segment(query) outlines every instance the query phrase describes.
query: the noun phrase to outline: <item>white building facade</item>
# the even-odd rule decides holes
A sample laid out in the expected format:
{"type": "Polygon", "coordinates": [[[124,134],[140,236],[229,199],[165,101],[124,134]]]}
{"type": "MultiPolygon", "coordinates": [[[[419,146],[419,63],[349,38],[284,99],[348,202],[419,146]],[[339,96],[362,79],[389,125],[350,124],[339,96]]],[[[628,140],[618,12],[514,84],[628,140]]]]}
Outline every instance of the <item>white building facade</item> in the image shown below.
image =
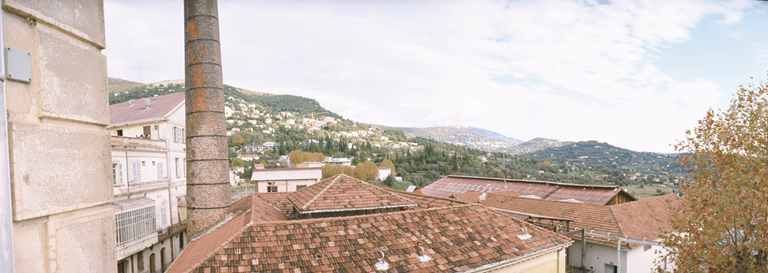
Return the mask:
{"type": "Polygon", "coordinates": [[[292,192],[314,184],[320,181],[322,177],[322,170],[319,168],[283,168],[279,169],[254,169],[252,175],[251,182],[255,183],[257,192],[292,192]]]}
{"type": "Polygon", "coordinates": [[[149,98],[147,104],[145,99],[110,106],[114,122],[106,128],[111,133],[113,187],[114,199],[112,207],[115,211],[115,224],[117,245],[116,254],[118,272],[164,272],[189,241],[186,237],[185,213],[183,207],[180,214],[179,205],[185,203],[186,181],[184,94],[181,92],[167,95],[149,98]]]}

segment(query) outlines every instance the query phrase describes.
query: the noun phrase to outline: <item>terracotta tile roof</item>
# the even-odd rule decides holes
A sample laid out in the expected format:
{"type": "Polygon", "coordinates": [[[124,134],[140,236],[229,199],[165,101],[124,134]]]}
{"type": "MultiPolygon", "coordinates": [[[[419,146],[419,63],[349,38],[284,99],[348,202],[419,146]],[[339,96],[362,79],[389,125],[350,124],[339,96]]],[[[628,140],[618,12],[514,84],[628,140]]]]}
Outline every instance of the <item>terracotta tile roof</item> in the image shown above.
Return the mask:
{"type": "Polygon", "coordinates": [[[645,238],[649,240],[655,240],[661,235],[670,231],[670,224],[671,208],[675,208],[681,205],[682,199],[674,194],[668,194],[662,196],[626,203],[610,206],[624,235],[636,238],[645,238]]]}
{"type": "Polygon", "coordinates": [[[602,233],[620,234],[620,230],[611,210],[609,206],[583,203],[579,203],[560,201],[554,201],[517,197],[511,197],[489,193],[486,198],[481,204],[491,207],[532,214],[568,219],[574,221],[570,224],[571,228],[577,227],[602,233]]]}
{"type": "Polygon", "coordinates": [[[189,272],[195,267],[199,265],[205,259],[226,245],[249,226],[256,223],[264,223],[290,220],[287,216],[257,195],[253,194],[245,197],[233,203],[229,211],[232,215],[232,218],[224,222],[219,226],[208,233],[193,240],[173,263],[171,267],[178,272],[189,272]]]}
{"type": "Polygon", "coordinates": [[[127,123],[147,121],[152,121],[166,118],[174,110],[184,107],[185,97],[185,92],[179,92],[170,94],[153,97],[148,97],[151,101],[151,105],[149,109],[145,109],[144,98],[116,104],[110,105],[110,126],[122,125],[127,123]]]}
{"type": "MultiPolygon", "coordinates": [[[[423,194],[428,195],[447,198],[456,194],[462,194],[469,191],[488,192],[492,192],[504,190],[512,190],[521,196],[533,195],[542,199],[551,200],[564,200],[573,199],[585,203],[605,205],[615,196],[622,192],[618,186],[600,185],[586,185],[555,182],[508,179],[481,177],[457,176],[446,176],[421,189],[423,194]]],[[[624,193],[631,200],[635,199],[628,194],[624,193]]]]}
{"type": "Polygon", "coordinates": [[[285,197],[289,192],[272,192],[270,193],[253,193],[262,199],[269,203],[276,208],[281,211],[286,215],[290,215],[293,209],[293,207],[289,201],[285,197]]]}
{"type": "Polygon", "coordinates": [[[424,209],[440,207],[452,206],[458,204],[465,203],[459,201],[446,198],[442,198],[424,195],[420,194],[396,190],[382,187],[383,189],[408,199],[412,201],[418,205],[417,207],[412,207],[409,209],[424,209]]]}
{"type": "MultiPolygon", "coordinates": [[[[486,199],[480,203],[489,207],[502,209],[512,213],[517,212],[534,216],[532,217],[543,216],[572,220],[569,227],[618,236],[624,236],[636,239],[655,240],[662,234],[669,231],[670,209],[680,204],[680,198],[672,194],[610,206],[562,201],[541,200],[516,197],[509,197],[492,193],[488,193],[486,199]]],[[[597,236],[590,236],[589,241],[611,245],[616,245],[616,239],[597,236]]],[[[568,235],[575,239],[580,239],[580,231],[568,235]]],[[[639,244],[626,244],[626,246],[634,247],[639,244]]]]}
{"type": "Polygon", "coordinates": [[[418,206],[415,202],[406,198],[365,182],[359,180],[344,174],[340,174],[324,180],[295,192],[290,193],[286,197],[298,210],[304,213],[327,211],[342,211],[368,209],[390,207],[405,207],[418,206]]]}
{"type": "Polygon", "coordinates": [[[476,205],[461,205],[448,207],[359,216],[262,223],[254,223],[241,229],[225,243],[217,241],[204,244],[200,242],[209,236],[224,237],[212,233],[191,243],[167,272],[376,272],[376,263],[383,261],[389,265],[387,272],[435,272],[464,271],[487,265],[524,257],[539,251],[569,246],[571,242],[569,238],[525,223],[499,212],[476,205]],[[532,237],[524,240],[517,236],[523,234],[523,226],[532,237]],[[424,254],[432,259],[421,263],[419,257],[424,254]],[[212,255],[210,249],[216,249],[212,255]]]}

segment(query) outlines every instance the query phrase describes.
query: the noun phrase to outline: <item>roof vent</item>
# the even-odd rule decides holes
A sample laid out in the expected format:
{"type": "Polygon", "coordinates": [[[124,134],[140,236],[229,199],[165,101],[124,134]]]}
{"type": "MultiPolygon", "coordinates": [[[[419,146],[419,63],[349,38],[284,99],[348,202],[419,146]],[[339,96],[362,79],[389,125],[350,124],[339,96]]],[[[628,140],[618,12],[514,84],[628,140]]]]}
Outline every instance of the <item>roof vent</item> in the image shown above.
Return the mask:
{"type": "Polygon", "coordinates": [[[486,191],[485,193],[484,191],[479,197],[479,201],[484,201],[486,199],[487,195],[486,191]]]}
{"type": "Polygon", "coordinates": [[[432,258],[426,254],[423,247],[419,246],[420,250],[421,250],[421,254],[418,258],[420,262],[427,262],[431,260],[432,260],[432,258]]]}
{"type": "Polygon", "coordinates": [[[385,257],[383,251],[380,251],[382,257],[378,259],[380,260],[375,265],[376,269],[380,271],[384,271],[389,269],[389,264],[385,261],[384,260],[385,257]]]}
{"type": "Polygon", "coordinates": [[[523,230],[524,234],[521,235],[517,235],[518,238],[522,240],[525,240],[531,238],[532,236],[528,233],[527,228],[523,227],[521,227],[521,230],[523,230]]]}
{"type": "Polygon", "coordinates": [[[144,100],[144,104],[146,109],[149,109],[151,105],[151,99],[147,98],[145,99],[144,100]]]}
{"type": "Polygon", "coordinates": [[[134,106],[133,105],[133,104],[132,100],[129,100],[128,103],[128,107],[134,106]]]}

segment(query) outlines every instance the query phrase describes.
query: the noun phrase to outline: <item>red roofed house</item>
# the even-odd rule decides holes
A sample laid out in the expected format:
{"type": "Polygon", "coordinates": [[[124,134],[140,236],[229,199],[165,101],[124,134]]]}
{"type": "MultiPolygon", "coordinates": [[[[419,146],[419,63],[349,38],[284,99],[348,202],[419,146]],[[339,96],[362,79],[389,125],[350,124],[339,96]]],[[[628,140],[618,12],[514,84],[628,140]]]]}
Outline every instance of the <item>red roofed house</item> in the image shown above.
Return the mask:
{"type": "MultiPolygon", "coordinates": [[[[652,272],[655,259],[667,252],[659,243],[659,237],[669,231],[670,209],[679,205],[682,199],[672,194],[614,205],[600,205],[567,201],[555,201],[518,197],[488,192],[480,204],[511,214],[532,223],[562,232],[576,241],[568,250],[568,264],[578,267],[583,266],[595,273],[622,272],[652,272]],[[582,249],[586,249],[583,263],[581,254],[582,249]],[[621,260],[616,259],[620,254],[621,260]],[[586,240],[582,240],[583,235],[586,240]]],[[[672,265],[668,265],[668,269],[672,269],[672,265]]]]}
{"type": "Polygon", "coordinates": [[[185,200],[186,193],[185,150],[185,92],[171,94],[141,99],[110,105],[110,124],[106,127],[111,136],[111,155],[114,199],[112,205],[115,215],[117,245],[116,256],[121,272],[142,272],[146,270],[153,272],[166,269],[188,241],[185,222],[186,214],[183,210],[179,212],[179,204],[185,200]]]}
{"type": "Polygon", "coordinates": [[[463,194],[470,191],[483,192],[489,192],[505,190],[512,190],[523,197],[557,201],[564,200],[571,200],[590,204],[609,205],[635,201],[634,197],[618,186],[604,185],[586,185],[555,182],[479,177],[448,175],[422,188],[422,193],[426,195],[448,198],[455,194],[463,194]]]}
{"type": "Polygon", "coordinates": [[[231,218],[206,234],[192,241],[166,272],[420,272],[565,272],[565,250],[571,243],[570,238],[518,220],[505,213],[486,208],[478,204],[465,204],[448,199],[409,193],[376,187],[348,176],[340,174],[293,193],[256,193],[231,205],[231,218]],[[304,211],[318,217],[323,213],[334,217],[291,220],[282,209],[286,202],[292,204],[292,213],[304,211]],[[339,215],[330,215],[335,210],[339,215]]]}

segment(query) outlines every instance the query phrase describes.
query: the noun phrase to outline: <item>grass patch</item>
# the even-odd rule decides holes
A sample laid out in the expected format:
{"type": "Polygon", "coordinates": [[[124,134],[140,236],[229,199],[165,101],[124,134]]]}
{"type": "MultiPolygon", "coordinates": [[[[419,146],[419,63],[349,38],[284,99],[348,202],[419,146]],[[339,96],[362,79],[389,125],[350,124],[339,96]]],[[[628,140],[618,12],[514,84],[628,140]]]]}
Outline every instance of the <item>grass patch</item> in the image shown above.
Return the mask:
{"type": "Polygon", "coordinates": [[[671,193],[675,190],[675,191],[679,191],[679,188],[671,187],[661,187],[661,185],[643,185],[643,187],[633,185],[631,186],[626,186],[627,191],[634,196],[639,199],[645,199],[666,194],[671,193]]]}

